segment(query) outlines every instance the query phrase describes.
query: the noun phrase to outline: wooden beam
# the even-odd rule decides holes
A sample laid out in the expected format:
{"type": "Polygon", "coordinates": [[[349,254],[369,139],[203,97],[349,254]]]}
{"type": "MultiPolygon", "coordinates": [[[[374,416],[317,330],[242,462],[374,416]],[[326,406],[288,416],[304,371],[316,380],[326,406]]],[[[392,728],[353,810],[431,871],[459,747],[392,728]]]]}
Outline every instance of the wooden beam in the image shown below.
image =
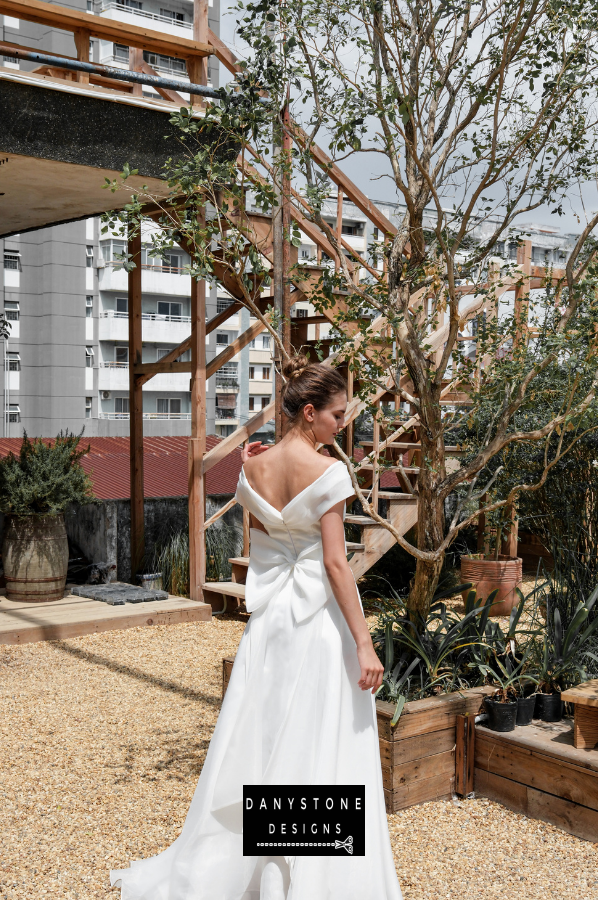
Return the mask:
{"type": "MultiPolygon", "coordinates": [[[[74,38],[77,56],[77,60],[84,62],[89,62],[90,36],[90,32],[85,29],[79,29],[74,32],[74,38]]],[[[85,84],[89,84],[89,73],[83,72],[77,72],[75,77],[78,83],[85,84]]]]}
{"type": "Polygon", "coordinates": [[[206,377],[209,378],[257,336],[266,329],[259,319],[251,327],[237,337],[235,341],[219,354],[207,365],[206,372],[206,377]]]}
{"type": "Polygon", "coordinates": [[[275,403],[272,401],[245,424],[226,437],[211,450],[206,453],[203,463],[203,468],[204,474],[245,441],[249,440],[250,436],[273,418],[275,411],[275,403]]]}
{"type": "MultiPolygon", "coordinates": [[[[163,99],[179,104],[181,106],[186,106],[187,104],[181,95],[172,89],[167,89],[153,84],[153,87],[163,99]]],[[[139,64],[139,72],[150,75],[158,75],[159,73],[149,65],[143,58],[139,64]]]]}
{"type": "MultiPolygon", "coordinates": [[[[195,42],[208,44],[208,0],[194,0],[193,15],[193,35],[195,42]]],[[[208,85],[208,69],[207,58],[203,57],[196,57],[188,60],[187,65],[190,81],[196,84],[208,85]]],[[[192,105],[206,106],[206,102],[205,98],[194,94],[190,97],[192,105]]]]}
{"type": "Polygon", "coordinates": [[[206,324],[205,320],[206,298],[206,283],[192,278],[191,295],[191,311],[192,327],[191,344],[192,366],[191,395],[191,438],[189,442],[189,536],[190,558],[190,599],[203,602],[203,592],[202,585],[206,582],[205,521],[205,479],[203,471],[203,460],[206,449],[206,324]]]}
{"type": "Polygon", "coordinates": [[[128,272],[128,315],[129,337],[129,416],[130,438],[130,500],[131,522],[130,538],[131,556],[131,577],[133,582],[142,569],[145,553],[144,522],[144,469],[143,446],[143,399],[142,388],[135,376],[135,365],[141,364],[142,354],[142,299],[141,232],[129,236],[128,250],[130,260],[135,263],[135,268],[128,272]]]}
{"type": "MultiPolygon", "coordinates": [[[[172,361],[168,361],[164,358],[159,361],[154,363],[141,363],[133,366],[135,376],[148,376],[144,379],[143,383],[155,375],[162,373],[193,373],[193,365],[191,361],[182,362],[172,361]]],[[[178,347],[175,351],[178,352],[178,347]]]]}
{"type": "MultiPolygon", "coordinates": [[[[138,48],[132,47],[129,52],[129,71],[142,72],[143,56],[143,51],[138,48]]],[[[142,84],[134,84],[132,92],[133,96],[143,97],[143,88],[142,84]]]]}
{"type": "Polygon", "coordinates": [[[116,21],[41,0],[0,0],[0,13],[53,28],[62,29],[73,33],[82,29],[87,30],[90,35],[105,40],[185,59],[194,56],[209,56],[215,51],[209,43],[202,43],[177,35],[169,35],[163,32],[155,31],[143,25],[133,25],[116,21]]]}

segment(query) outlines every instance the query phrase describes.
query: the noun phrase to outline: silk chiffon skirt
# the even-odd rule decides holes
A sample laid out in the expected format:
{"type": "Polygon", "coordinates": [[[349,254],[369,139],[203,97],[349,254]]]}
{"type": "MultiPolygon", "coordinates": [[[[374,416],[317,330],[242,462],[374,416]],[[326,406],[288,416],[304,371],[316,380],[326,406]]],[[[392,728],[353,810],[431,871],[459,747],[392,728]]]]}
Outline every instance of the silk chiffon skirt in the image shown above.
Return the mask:
{"type": "Polygon", "coordinates": [[[163,853],[111,873],[111,883],[121,887],[121,900],[401,900],[389,839],[382,784],[374,696],[358,687],[359,670],[355,642],[337,605],[333,600],[299,625],[293,619],[288,594],[292,584],[252,614],[241,640],[231,677],[193,800],[179,838],[163,853]],[[365,857],[244,857],[242,846],[242,793],[244,784],[365,785],[366,851],[365,857]]]}

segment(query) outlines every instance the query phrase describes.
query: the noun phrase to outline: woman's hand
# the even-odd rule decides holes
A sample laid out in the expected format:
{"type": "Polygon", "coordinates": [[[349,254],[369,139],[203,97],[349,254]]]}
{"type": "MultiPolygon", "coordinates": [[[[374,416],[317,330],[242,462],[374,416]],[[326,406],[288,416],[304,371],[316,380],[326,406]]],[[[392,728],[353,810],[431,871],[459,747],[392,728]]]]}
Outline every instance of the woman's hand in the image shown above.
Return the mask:
{"type": "Polygon", "coordinates": [[[250,458],[258,455],[268,450],[270,445],[265,445],[260,441],[255,441],[244,445],[241,453],[242,463],[244,463],[250,458]]]}
{"type": "Polygon", "coordinates": [[[384,667],[376,655],[373,645],[370,640],[369,646],[357,647],[357,655],[360,666],[361,674],[358,684],[362,690],[370,690],[374,692],[379,688],[382,683],[384,671],[384,667]]]}

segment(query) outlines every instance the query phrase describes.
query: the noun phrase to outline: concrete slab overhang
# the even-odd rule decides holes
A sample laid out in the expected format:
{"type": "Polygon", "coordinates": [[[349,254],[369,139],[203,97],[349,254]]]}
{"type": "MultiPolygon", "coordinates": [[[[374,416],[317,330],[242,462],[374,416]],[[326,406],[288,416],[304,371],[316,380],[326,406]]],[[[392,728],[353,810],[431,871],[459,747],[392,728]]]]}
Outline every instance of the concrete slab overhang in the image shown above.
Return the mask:
{"type": "Polygon", "coordinates": [[[108,210],[122,208],[129,200],[129,194],[121,190],[115,193],[103,188],[106,178],[115,178],[127,163],[140,174],[129,179],[131,193],[145,183],[156,197],[165,197],[169,190],[162,179],[164,160],[181,152],[176,129],[168,120],[178,105],[166,101],[123,95],[102,87],[57,81],[35,73],[27,73],[0,67],[0,237],[101,214],[108,210]]]}

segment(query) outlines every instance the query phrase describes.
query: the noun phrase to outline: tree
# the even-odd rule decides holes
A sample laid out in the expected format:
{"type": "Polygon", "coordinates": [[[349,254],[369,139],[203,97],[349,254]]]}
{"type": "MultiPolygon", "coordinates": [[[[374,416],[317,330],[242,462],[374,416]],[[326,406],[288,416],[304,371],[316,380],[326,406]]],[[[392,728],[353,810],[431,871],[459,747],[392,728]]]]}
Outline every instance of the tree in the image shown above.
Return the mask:
{"type": "MultiPolygon", "coordinates": [[[[386,389],[408,403],[419,424],[422,460],[418,481],[418,530],[416,546],[409,543],[367,503],[355,479],[364,506],[418,560],[408,602],[412,615],[426,615],[448,546],[476,513],[444,525],[444,500],[461,485],[467,485],[468,503],[482,499],[492,484],[489,462],[513,442],[545,441],[545,469],[557,461],[577,432],[568,430],[595,402],[597,250],[593,237],[598,215],[586,217],[563,270],[547,270],[541,300],[529,294],[531,281],[517,264],[503,265],[496,259],[497,243],[507,238],[521,248],[526,235],[522,217],[542,208],[562,215],[573,192],[593,181],[597,121],[595,5],[587,0],[566,4],[545,0],[498,3],[394,0],[303,0],[288,5],[269,0],[241,0],[237,8],[240,35],[249,49],[235,88],[225,92],[199,124],[182,110],[178,119],[188,151],[187,162],[170,168],[174,217],[161,205],[167,230],[186,233],[196,276],[212,277],[225,258],[250,290],[261,276],[260,244],[247,239],[240,184],[248,179],[264,211],[274,210],[282,193],[296,190],[302,216],[320,228],[339,259],[338,271],[323,272],[313,296],[317,306],[334,312],[337,359],[359,372],[359,392],[364,401],[386,389]],[[330,190],[327,167],[313,164],[315,139],[326,142],[332,164],[365,153],[386,167],[385,180],[405,209],[396,233],[383,234],[371,245],[372,262],[358,278],[321,211],[330,190]],[[457,471],[447,473],[445,438],[485,403],[493,411],[480,450],[457,471]],[[521,411],[542,399],[541,377],[565,360],[572,372],[556,414],[551,404],[543,422],[521,427],[521,411]],[[211,168],[205,140],[211,129],[237,142],[241,157],[211,168]],[[508,288],[517,289],[513,311],[502,315],[500,302],[508,288]],[[193,219],[198,205],[206,211],[207,227],[193,219]],[[267,162],[273,132],[281,149],[267,162]],[[384,258],[387,278],[377,269],[376,258],[384,258]],[[446,397],[456,399],[452,409],[442,408],[446,397]],[[549,440],[559,429],[564,440],[549,440]],[[459,404],[466,392],[472,405],[459,404]]],[[[506,497],[491,503],[488,512],[512,503],[519,490],[516,484],[506,497]]],[[[398,434],[395,414],[384,423],[398,434]]]]}

